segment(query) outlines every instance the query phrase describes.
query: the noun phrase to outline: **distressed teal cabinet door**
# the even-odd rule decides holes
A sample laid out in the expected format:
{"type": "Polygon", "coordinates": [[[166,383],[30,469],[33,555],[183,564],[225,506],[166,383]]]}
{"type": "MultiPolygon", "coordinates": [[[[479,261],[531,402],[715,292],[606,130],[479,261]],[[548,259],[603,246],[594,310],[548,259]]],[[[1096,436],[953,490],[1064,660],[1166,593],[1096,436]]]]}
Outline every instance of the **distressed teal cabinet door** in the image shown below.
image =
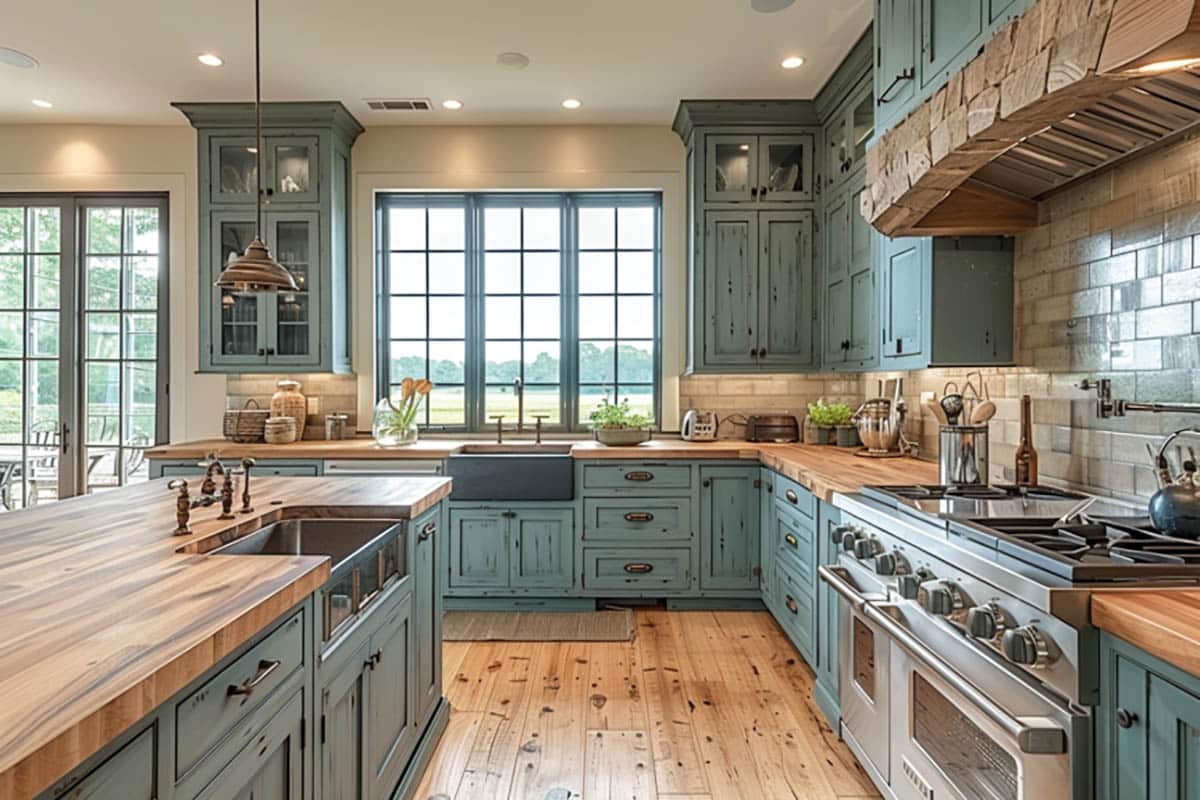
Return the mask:
{"type": "Polygon", "coordinates": [[[155,752],[156,740],[155,727],[151,726],[119,750],[65,793],[59,796],[59,800],[154,800],[158,795],[155,776],[155,752]]]}
{"type": "Polygon", "coordinates": [[[937,80],[942,73],[955,64],[956,59],[982,35],[984,26],[984,4],[988,0],[921,0],[921,65],[920,72],[921,86],[925,87],[937,80]]]}
{"type": "Polygon", "coordinates": [[[757,211],[718,211],[705,214],[705,315],[708,323],[704,326],[705,362],[710,365],[743,364],[752,361],[757,348],[757,322],[758,302],[757,269],[758,236],[757,211]]]}
{"type": "Polygon", "coordinates": [[[323,800],[356,800],[363,797],[365,765],[363,759],[363,712],[364,666],[369,656],[368,643],[364,640],[341,672],[329,680],[321,696],[321,718],[319,734],[321,787],[323,800]]]}
{"type": "MultiPolygon", "coordinates": [[[[816,686],[814,690],[814,697],[830,725],[836,729],[839,716],[840,675],[838,657],[838,595],[825,583],[818,579],[816,605],[816,686]]],[[[822,501],[818,506],[818,523],[816,531],[817,563],[823,565],[836,563],[840,542],[836,541],[840,535],[841,515],[840,510],[822,501]]]]}
{"type": "Polygon", "coordinates": [[[509,580],[509,550],[507,540],[508,521],[503,511],[491,509],[451,509],[450,514],[450,584],[451,588],[470,587],[507,587],[509,580]]]}
{"type": "Polygon", "coordinates": [[[1174,684],[1156,675],[1151,675],[1149,689],[1149,753],[1149,788],[1148,797],[1152,800],[1171,800],[1200,797],[1200,698],[1183,690],[1174,684]]]}
{"type": "Polygon", "coordinates": [[[813,360],[814,303],[813,216],[811,211],[763,212],[759,215],[759,235],[761,240],[761,284],[759,294],[759,364],[763,366],[783,365],[800,366],[811,364],[813,360]]]}
{"type": "Polygon", "coordinates": [[[772,510],[775,493],[774,486],[774,472],[764,467],[760,468],[759,511],[759,528],[758,532],[759,542],[758,562],[759,568],[759,587],[763,595],[764,604],[770,609],[774,598],[772,590],[773,583],[770,578],[770,571],[767,567],[773,560],[774,541],[772,528],[773,518],[772,510]]]}
{"type": "Polygon", "coordinates": [[[304,770],[301,743],[304,725],[302,692],[298,692],[276,715],[271,721],[198,796],[199,800],[301,800],[304,770]]]}
{"type": "Polygon", "coordinates": [[[825,251],[823,323],[823,363],[840,363],[846,360],[851,328],[849,273],[849,231],[848,194],[840,192],[829,200],[825,213],[825,251]]]}
{"type": "Polygon", "coordinates": [[[420,723],[425,723],[442,695],[442,591],[438,583],[441,571],[439,553],[441,549],[440,522],[442,509],[438,508],[414,521],[409,533],[414,539],[411,571],[414,577],[414,626],[416,646],[415,662],[416,666],[417,718],[420,723]]]}
{"type": "Polygon", "coordinates": [[[916,86],[916,71],[915,0],[876,0],[875,27],[876,53],[874,77],[877,131],[883,131],[900,119],[913,99],[916,86]]]}
{"type": "Polygon", "coordinates": [[[388,614],[380,629],[371,637],[366,672],[365,710],[366,716],[366,748],[368,772],[368,799],[377,800],[390,797],[416,745],[419,730],[414,723],[414,697],[409,693],[414,684],[408,679],[413,672],[412,653],[412,597],[407,594],[388,614]]]}
{"type": "Polygon", "coordinates": [[[701,562],[700,583],[703,590],[756,590],[759,579],[759,469],[742,467],[701,467],[701,562]]]}
{"type": "Polygon", "coordinates": [[[878,296],[876,292],[874,260],[872,244],[876,236],[875,231],[859,212],[859,199],[864,189],[860,188],[850,195],[848,206],[849,226],[849,321],[847,359],[853,361],[864,361],[873,359],[877,353],[875,323],[878,296]]]}
{"type": "Polygon", "coordinates": [[[319,237],[320,217],[317,212],[274,211],[268,214],[266,223],[276,258],[291,272],[300,290],[296,292],[282,292],[267,296],[267,325],[266,360],[268,364],[293,367],[305,366],[314,367],[321,363],[320,317],[324,287],[317,266],[320,262],[321,243],[319,237]]]}
{"type": "Polygon", "coordinates": [[[915,355],[923,352],[923,305],[925,294],[926,266],[929,240],[921,238],[902,238],[888,241],[884,264],[884,282],[881,307],[883,316],[882,353],[883,359],[915,355]]]}
{"type": "Polygon", "coordinates": [[[572,585],[574,542],[573,512],[569,509],[549,509],[545,510],[520,510],[511,521],[510,536],[512,544],[512,569],[510,583],[511,588],[548,588],[565,589],[572,585]]]}

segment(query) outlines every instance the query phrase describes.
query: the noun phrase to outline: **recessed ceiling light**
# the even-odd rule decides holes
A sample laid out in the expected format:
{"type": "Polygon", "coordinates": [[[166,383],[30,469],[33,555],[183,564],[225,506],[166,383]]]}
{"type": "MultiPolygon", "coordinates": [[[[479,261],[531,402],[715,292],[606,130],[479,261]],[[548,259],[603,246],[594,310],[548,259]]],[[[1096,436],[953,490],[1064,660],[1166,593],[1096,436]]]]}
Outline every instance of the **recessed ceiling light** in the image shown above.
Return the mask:
{"type": "Polygon", "coordinates": [[[497,57],[497,64],[502,68],[510,70],[522,70],[529,66],[530,60],[528,56],[522,53],[513,51],[501,52],[497,57]]]}
{"type": "Polygon", "coordinates": [[[443,108],[449,110],[459,110],[463,108],[463,104],[462,101],[455,99],[445,99],[442,103],[443,108]]]}
{"type": "Polygon", "coordinates": [[[10,48],[0,47],[0,64],[2,64],[23,69],[30,69],[38,66],[38,62],[32,57],[24,53],[10,48]]]}
{"type": "Polygon", "coordinates": [[[761,13],[773,13],[784,10],[794,4],[795,0],[751,0],[751,6],[754,11],[761,13]]]}
{"type": "Polygon", "coordinates": [[[33,105],[39,108],[48,109],[53,107],[53,103],[49,101],[42,99],[33,99],[32,101],[33,105]]]}
{"type": "Polygon", "coordinates": [[[582,107],[582,103],[580,100],[573,98],[569,98],[562,101],[562,107],[569,110],[576,110],[582,107]]]}
{"type": "Polygon", "coordinates": [[[203,65],[211,67],[217,67],[222,66],[224,62],[222,58],[215,54],[206,52],[198,55],[197,60],[203,65]]]}
{"type": "Polygon", "coordinates": [[[789,56],[782,61],[781,64],[782,68],[789,70],[796,69],[803,65],[805,62],[804,58],[797,56],[789,56]]]}

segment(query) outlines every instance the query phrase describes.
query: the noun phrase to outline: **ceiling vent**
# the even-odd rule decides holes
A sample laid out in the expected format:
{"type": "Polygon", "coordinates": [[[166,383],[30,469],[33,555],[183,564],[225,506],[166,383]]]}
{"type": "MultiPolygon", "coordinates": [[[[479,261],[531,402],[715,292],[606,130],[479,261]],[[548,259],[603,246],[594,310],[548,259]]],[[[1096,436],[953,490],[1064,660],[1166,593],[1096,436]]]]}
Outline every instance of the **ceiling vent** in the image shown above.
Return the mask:
{"type": "Polygon", "coordinates": [[[429,98],[393,98],[391,99],[365,99],[364,101],[370,109],[378,111],[432,111],[432,104],[429,98]]]}

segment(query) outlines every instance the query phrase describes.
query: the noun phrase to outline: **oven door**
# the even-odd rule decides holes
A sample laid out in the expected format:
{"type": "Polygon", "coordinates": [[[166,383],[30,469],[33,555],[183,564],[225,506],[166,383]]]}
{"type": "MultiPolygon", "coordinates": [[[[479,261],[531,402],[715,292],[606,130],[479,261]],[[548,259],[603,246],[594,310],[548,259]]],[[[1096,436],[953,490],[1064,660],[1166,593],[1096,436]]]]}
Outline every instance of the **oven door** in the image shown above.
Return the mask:
{"type": "MultiPolygon", "coordinates": [[[[1087,717],[1050,698],[981,653],[953,640],[952,631],[921,628],[919,639],[906,624],[904,605],[874,604],[863,611],[891,640],[890,664],[892,673],[891,719],[893,742],[891,752],[892,791],[897,799],[960,798],[972,800],[1039,800],[1043,798],[1081,798],[1089,796],[1090,784],[1086,777],[1073,777],[1072,749],[1087,740],[1087,717]]],[[[1090,770],[1090,759],[1082,753],[1083,767],[1090,770]]],[[[910,621],[922,623],[909,608],[910,621]]]]}
{"type": "Polygon", "coordinates": [[[889,782],[891,747],[889,728],[891,705],[889,698],[891,684],[889,637],[864,615],[868,598],[883,600],[883,596],[864,592],[862,586],[866,581],[857,581],[854,572],[844,566],[834,567],[821,566],[819,576],[839,594],[838,615],[839,672],[840,676],[840,709],[843,738],[878,785],[886,786],[889,782]]]}

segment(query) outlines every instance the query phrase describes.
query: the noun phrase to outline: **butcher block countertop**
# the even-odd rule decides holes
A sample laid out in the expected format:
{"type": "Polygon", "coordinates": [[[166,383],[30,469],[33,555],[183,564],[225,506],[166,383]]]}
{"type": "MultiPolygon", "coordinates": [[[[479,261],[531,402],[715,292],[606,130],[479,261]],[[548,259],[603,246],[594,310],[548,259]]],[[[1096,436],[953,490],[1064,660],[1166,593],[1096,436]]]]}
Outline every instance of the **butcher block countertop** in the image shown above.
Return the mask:
{"type": "MultiPolygon", "coordinates": [[[[879,459],[856,456],[853,450],[826,446],[799,444],[760,444],[737,440],[723,440],[715,442],[691,442],[675,439],[661,439],[631,447],[606,447],[592,441],[574,442],[548,441],[543,450],[568,448],[575,459],[645,461],[676,459],[697,460],[707,459],[756,461],[789,477],[827,501],[837,492],[854,492],[864,485],[937,483],[937,465],[908,457],[879,459]]],[[[495,443],[477,440],[424,439],[415,445],[395,448],[379,448],[369,437],[338,441],[307,441],[284,445],[238,444],[223,440],[208,440],[164,446],[148,451],[148,457],[154,459],[200,459],[212,451],[224,458],[253,457],[259,459],[443,459],[468,449],[484,452],[495,443]]],[[[539,451],[531,442],[518,441],[504,444],[505,450],[539,451]]]]}
{"type": "Polygon", "coordinates": [[[217,520],[219,505],[192,511],[192,536],[174,537],[176,494],[161,480],[0,516],[0,746],[0,798],[27,798],[38,794],[320,587],[330,576],[326,557],[203,555],[238,531],[246,533],[276,519],[302,516],[404,518],[420,513],[450,493],[448,478],[366,478],[351,482],[312,478],[263,477],[251,481],[254,511],[227,522],[217,520]]]}
{"type": "Polygon", "coordinates": [[[1091,620],[1093,625],[1193,675],[1200,677],[1200,590],[1126,590],[1094,593],[1091,602],[1091,620]]]}

